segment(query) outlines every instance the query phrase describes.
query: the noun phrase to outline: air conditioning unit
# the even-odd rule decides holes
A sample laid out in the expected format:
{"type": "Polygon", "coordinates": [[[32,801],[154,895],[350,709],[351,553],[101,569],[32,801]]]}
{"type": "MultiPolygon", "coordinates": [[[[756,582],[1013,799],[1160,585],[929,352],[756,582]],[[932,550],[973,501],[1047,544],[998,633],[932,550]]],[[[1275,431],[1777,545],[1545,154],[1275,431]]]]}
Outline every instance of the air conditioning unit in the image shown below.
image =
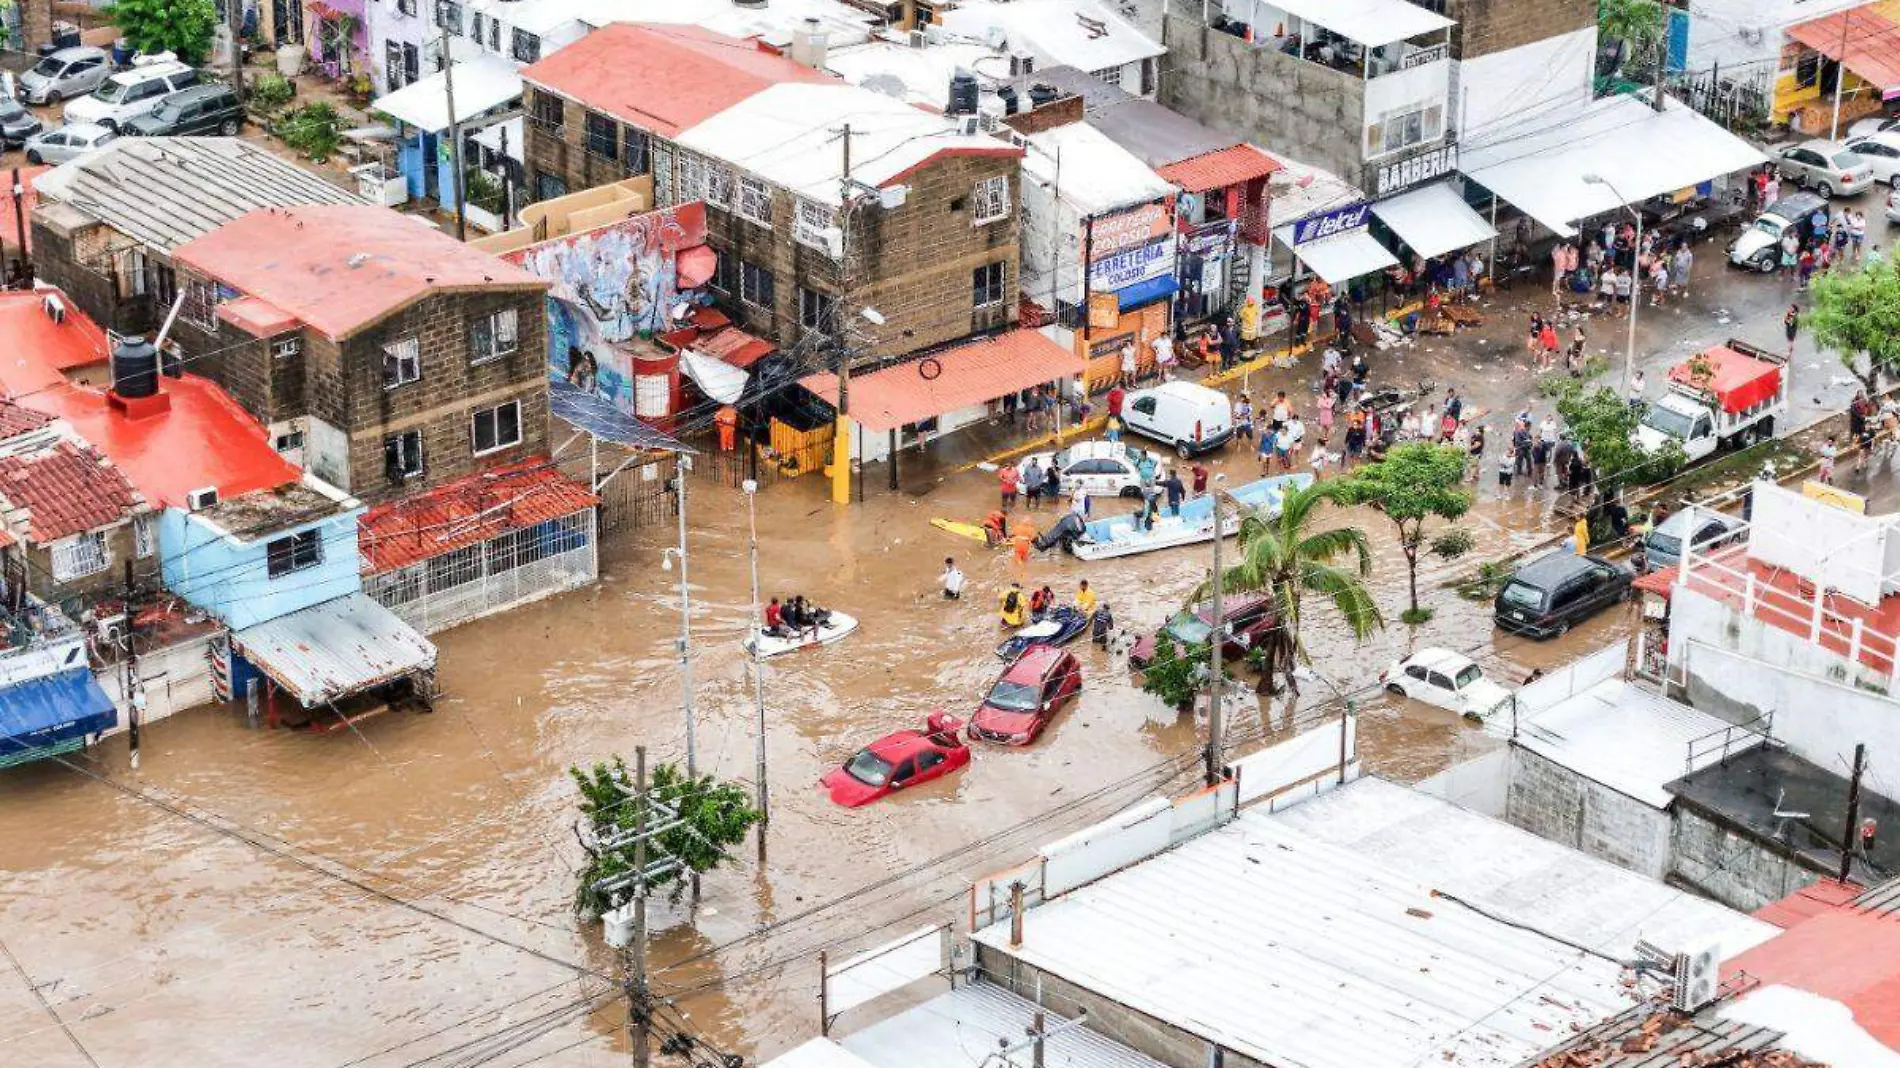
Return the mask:
{"type": "Polygon", "coordinates": [[[879,188],[878,193],[880,207],[887,211],[894,211],[904,206],[908,198],[909,186],[902,184],[895,184],[879,188]]]}
{"type": "Polygon", "coordinates": [[[43,307],[46,314],[55,324],[63,324],[66,317],[66,306],[62,298],[55,294],[49,294],[44,298],[43,307]]]}
{"type": "Polygon", "coordinates": [[[186,497],[188,511],[196,512],[209,508],[217,504],[219,500],[219,494],[216,487],[204,487],[187,492],[186,497]]]}
{"type": "Polygon", "coordinates": [[[924,48],[928,40],[928,36],[926,32],[921,30],[911,30],[908,34],[908,43],[909,47],[919,49],[924,48]]]}
{"type": "Polygon", "coordinates": [[[958,116],[958,132],[964,136],[975,136],[982,130],[980,117],[976,115],[958,116]]]}
{"type": "Polygon", "coordinates": [[[1719,946],[1712,944],[1694,952],[1679,955],[1676,959],[1673,1007],[1680,1012],[1692,1013],[1715,1001],[1718,997],[1720,953],[1719,946]]]}
{"type": "Polygon", "coordinates": [[[985,133],[995,133],[1000,125],[1000,117],[993,113],[985,112],[978,115],[980,130],[985,133]]]}

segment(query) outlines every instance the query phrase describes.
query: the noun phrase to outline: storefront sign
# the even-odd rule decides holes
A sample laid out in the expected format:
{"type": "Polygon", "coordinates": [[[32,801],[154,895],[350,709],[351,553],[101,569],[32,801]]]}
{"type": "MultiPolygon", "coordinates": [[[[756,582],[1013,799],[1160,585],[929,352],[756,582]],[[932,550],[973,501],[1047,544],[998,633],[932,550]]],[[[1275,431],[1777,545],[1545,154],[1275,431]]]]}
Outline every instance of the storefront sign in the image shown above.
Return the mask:
{"type": "Polygon", "coordinates": [[[1382,198],[1453,173],[1458,165],[1457,145],[1445,145],[1404,159],[1379,165],[1376,171],[1376,180],[1372,183],[1377,195],[1382,198]]]}
{"type": "Polygon", "coordinates": [[[1174,242],[1171,235],[1165,235],[1105,257],[1098,257],[1090,266],[1089,287],[1092,292],[1112,292],[1171,272],[1174,266],[1174,242]]]}
{"type": "Polygon", "coordinates": [[[1127,250],[1148,244],[1155,238],[1169,232],[1170,224],[1167,212],[1159,205],[1150,204],[1116,214],[1091,219],[1089,226],[1089,247],[1092,260],[1097,261],[1127,250]]]}
{"type": "Polygon", "coordinates": [[[1449,58],[1449,45],[1443,43],[1436,45],[1422,48],[1407,55],[1400,60],[1399,69],[1403,70],[1425,65],[1439,60],[1449,58]]]}
{"type": "Polygon", "coordinates": [[[1365,227],[1370,209],[1369,203],[1362,202],[1302,220],[1293,225],[1293,242],[1295,246],[1328,237],[1334,236],[1365,227]]]}
{"type": "Polygon", "coordinates": [[[1125,333],[1111,338],[1093,343],[1090,347],[1090,359],[1119,354],[1123,346],[1134,343],[1135,333],[1125,333]]]}
{"type": "Polygon", "coordinates": [[[1185,239],[1185,253],[1209,259],[1223,259],[1231,253],[1236,231],[1235,220],[1223,220],[1217,222],[1205,224],[1188,232],[1185,239]]]}

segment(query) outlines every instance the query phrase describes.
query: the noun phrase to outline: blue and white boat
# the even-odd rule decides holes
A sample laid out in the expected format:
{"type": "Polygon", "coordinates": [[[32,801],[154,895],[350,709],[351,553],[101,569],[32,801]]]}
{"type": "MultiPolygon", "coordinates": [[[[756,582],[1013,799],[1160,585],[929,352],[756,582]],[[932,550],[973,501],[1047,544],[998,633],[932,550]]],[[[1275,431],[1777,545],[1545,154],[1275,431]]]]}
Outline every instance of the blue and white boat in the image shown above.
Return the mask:
{"type": "MultiPolygon", "coordinates": [[[[1080,559],[1095,560],[1134,555],[1156,550],[1210,541],[1213,536],[1214,497],[1210,494],[1184,501],[1178,515],[1158,513],[1151,529],[1142,530],[1137,523],[1139,512],[1096,520],[1085,524],[1083,534],[1072,542],[1069,550],[1080,559]]],[[[1252,510],[1267,509],[1270,514],[1276,514],[1287,491],[1308,487],[1315,481],[1312,473],[1298,473],[1257,480],[1226,492],[1252,510]]],[[[1230,506],[1223,510],[1221,536],[1234,535],[1240,527],[1241,514],[1230,506]]]]}

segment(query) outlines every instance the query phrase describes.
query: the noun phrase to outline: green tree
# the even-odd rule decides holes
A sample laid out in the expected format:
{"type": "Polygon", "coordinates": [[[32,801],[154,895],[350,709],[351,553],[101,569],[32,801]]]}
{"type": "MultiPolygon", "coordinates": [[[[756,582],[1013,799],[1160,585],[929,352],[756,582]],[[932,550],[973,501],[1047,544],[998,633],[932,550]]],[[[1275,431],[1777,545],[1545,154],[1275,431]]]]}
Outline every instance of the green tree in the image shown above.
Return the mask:
{"type": "MultiPolygon", "coordinates": [[[[1366,533],[1353,526],[1316,530],[1321,504],[1342,502],[1339,479],[1288,492],[1277,515],[1258,509],[1243,517],[1239,533],[1239,563],[1222,574],[1223,592],[1264,591],[1274,596],[1278,623],[1260,640],[1267,650],[1254,660],[1262,667],[1258,688],[1261,693],[1278,693],[1277,678],[1297,694],[1296,665],[1308,658],[1299,636],[1304,595],[1311,593],[1324,598],[1343,617],[1356,638],[1363,638],[1384,623],[1364,579],[1370,574],[1372,557],[1366,533]],[[1351,566],[1341,567],[1334,563],[1342,557],[1350,558],[1351,566]]],[[[1197,600],[1208,596],[1205,586],[1195,594],[1197,600]]]]}
{"type": "Polygon", "coordinates": [[[1430,519],[1457,520],[1469,510],[1473,499],[1462,487],[1466,464],[1465,451],[1457,446],[1420,442],[1397,445],[1388,450],[1384,459],[1362,466],[1340,484],[1341,499],[1370,506],[1380,511],[1395,525],[1408,568],[1409,607],[1402,617],[1408,623],[1422,623],[1431,615],[1419,607],[1417,585],[1418,556],[1425,543],[1424,525],[1430,519]]]}
{"type": "Polygon", "coordinates": [[[1861,382],[1870,395],[1878,390],[1881,377],[1900,378],[1900,270],[1885,261],[1873,261],[1853,270],[1836,269],[1816,277],[1811,288],[1811,307],[1803,318],[1818,345],[1836,352],[1842,365],[1861,382]]]}
{"type": "Polygon", "coordinates": [[[1184,651],[1165,630],[1157,638],[1153,656],[1143,672],[1142,691],[1156,696],[1180,712],[1190,711],[1200,686],[1206,681],[1211,658],[1211,644],[1203,644],[1184,651]]]}
{"type": "Polygon", "coordinates": [[[663,817],[653,802],[677,812],[683,822],[650,838],[648,845],[649,864],[665,856],[678,859],[682,866],[648,879],[648,891],[671,884],[676,898],[683,887],[682,870],[703,873],[729,861],[731,848],[744,840],[749,829],[763,818],[741,786],[716,783],[710,775],[691,778],[674,765],[662,763],[651,769],[646,800],[634,796],[633,777],[623,759],[616,757],[610,762],[596,762],[589,770],[571,766],[569,772],[578,787],[581,821],[576,833],[590,861],[579,873],[574,905],[578,913],[602,913],[632,899],[632,886],[602,894],[595,884],[634,870],[634,847],[630,844],[609,849],[601,844],[635,831],[642,809],[646,809],[648,828],[661,827],[663,817]]]}
{"type": "Polygon", "coordinates": [[[198,63],[206,55],[218,17],[213,0],[114,0],[103,9],[134,48],[147,53],[171,51],[187,62],[198,63]]]}
{"type": "Polygon", "coordinates": [[[1621,42],[1623,47],[1622,64],[1626,69],[1632,67],[1640,71],[1653,68],[1656,49],[1660,46],[1667,24],[1668,14],[1659,0],[1598,0],[1598,34],[1606,40],[1621,42]]]}
{"type": "Polygon", "coordinates": [[[1640,412],[1609,386],[1591,387],[1576,379],[1555,383],[1549,392],[1556,397],[1556,408],[1571,438],[1581,447],[1590,466],[1597,490],[1606,498],[1613,497],[1624,485],[1643,485],[1665,480],[1680,471],[1688,460],[1677,442],[1670,438],[1656,455],[1647,453],[1636,442],[1635,433],[1641,421],[1640,412]]]}

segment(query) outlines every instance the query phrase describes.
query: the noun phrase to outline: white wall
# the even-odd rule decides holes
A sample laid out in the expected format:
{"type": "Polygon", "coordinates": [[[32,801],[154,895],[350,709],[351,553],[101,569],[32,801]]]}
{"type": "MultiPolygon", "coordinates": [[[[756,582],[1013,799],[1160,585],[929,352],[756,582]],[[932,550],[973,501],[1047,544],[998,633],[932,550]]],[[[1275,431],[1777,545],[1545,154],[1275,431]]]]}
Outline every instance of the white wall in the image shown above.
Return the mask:
{"type": "Polygon", "coordinates": [[[1073,303],[1081,302],[1080,270],[1082,225],[1078,214],[1071,205],[1055,197],[1053,165],[1032,151],[1033,163],[1025,162],[1019,185],[1019,240],[1021,260],[1018,283],[1021,291],[1038,304],[1048,306],[1051,293],[1051,270],[1059,270],[1054,291],[1057,299],[1073,303]]]}
{"type": "Polygon", "coordinates": [[[1463,142],[1483,142],[1502,136],[1519,127],[1535,129],[1586,105],[1591,98],[1596,31],[1591,27],[1459,63],[1453,78],[1452,106],[1454,123],[1463,142]]]}
{"type": "Polygon", "coordinates": [[[1451,767],[1416,784],[1413,789],[1421,793],[1440,798],[1467,810],[1496,819],[1504,819],[1514,749],[1501,748],[1451,767]]]}
{"type": "MultiPolygon", "coordinates": [[[[1816,678],[1864,688],[1876,687],[1885,693],[1892,685],[1885,673],[1809,642],[1806,633],[1797,633],[1744,614],[1724,603],[1679,585],[1672,593],[1670,612],[1670,666],[1679,672],[1691,643],[1698,643],[1762,662],[1763,671],[1773,674],[1772,664],[1816,678]]],[[[1896,703],[1896,714],[1900,716],[1900,703],[1896,703]]]]}
{"type": "MultiPolygon", "coordinates": [[[[195,707],[211,704],[215,699],[209,650],[213,637],[209,634],[174,645],[140,654],[137,665],[146,700],[142,723],[148,724],[195,707]]],[[[118,711],[118,723],[107,735],[127,729],[129,706],[124,694],[124,668],[115,664],[96,675],[102,688],[118,711]]]]}
{"type": "Polygon", "coordinates": [[[1688,68],[1700,71],[1718,63],[1725,68],[1750,67],[1749,73],[1762,69],[1772,72],[1777,67],[1784,27],[1864,5],[1867,0],[1697,0],[1693,6],[1688,51],[1688,68]]]}
{"type": "MultiPolygon", "coordinates": [[[[1436,137],[1431,136],[1428,128],[1426,140],[1393,153],[1409,151],[1442,142],[1444,133],[1455,123],[1456,113],[1448,106],[1452,64],[1448,58],[1378,76],[1365,83],[1363,127],[1360,136],[1360,148],[1366,148],[1366,131],[1389,115],[1398,115],[1435,106],[1440,109],[1440,120],[1436,137]]],[[[1382,151],[1364,151],[1365,159],[1370,162],[1386,154],[1382,151]]]]}

